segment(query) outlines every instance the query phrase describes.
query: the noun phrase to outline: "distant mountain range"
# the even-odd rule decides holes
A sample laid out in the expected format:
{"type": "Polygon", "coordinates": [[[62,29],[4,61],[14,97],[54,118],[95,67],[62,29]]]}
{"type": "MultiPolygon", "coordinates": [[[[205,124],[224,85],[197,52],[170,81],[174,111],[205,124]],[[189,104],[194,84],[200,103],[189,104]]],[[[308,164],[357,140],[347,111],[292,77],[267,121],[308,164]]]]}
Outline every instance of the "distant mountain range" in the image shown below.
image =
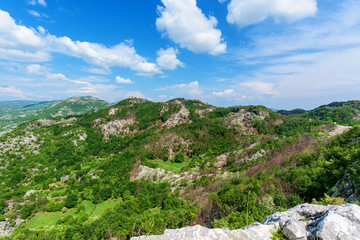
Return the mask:
{"type": "Polygon", "coordinates": [[[42,118],[54,117],[61,116],[63,117],[71,115],[78,115],[93,110],[97,110],[105,108],[111,106],[112,104],[94,97],[88,96],[84,97],[74,97],[67,99],[63,100],[43,101],[0,101],[0,135],[4,133],[10,131],[20,124],[32,120],[42,118]]]}

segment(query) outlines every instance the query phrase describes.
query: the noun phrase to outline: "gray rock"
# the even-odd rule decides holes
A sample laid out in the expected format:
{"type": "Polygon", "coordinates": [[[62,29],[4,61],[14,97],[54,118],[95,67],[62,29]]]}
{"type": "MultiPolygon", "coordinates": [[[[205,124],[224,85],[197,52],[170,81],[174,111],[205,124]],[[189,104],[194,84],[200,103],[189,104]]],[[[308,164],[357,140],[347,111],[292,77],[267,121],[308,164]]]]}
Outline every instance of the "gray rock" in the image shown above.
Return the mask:
{"type": "Polygon", "coordinates": [[[210,229],[200,226],[195,226],[178,229],[165,230],[164,235],[132,237],[131,240],[166,240],[170,239],[175,240],[211,240],[215,239],[228,240],[270,240],[272,236],[272,232],[281,226],[283,234],[289,239],[294,240],[348,240],[360,240],[360,206],[353,204],[346,204],[338,206],[327,205],[327,206],[311,204],[303,204],[290,209],[286,212],[276,213],[268,217],[264,220],[263,224],[255,223],[245,228],[231,231],[227,228],[219,229],[210,229]]]}
{"type": "Polygon", "coordinates": [[[306,223],[304,222],[298,221],[288,220],[284,226],[282,230],[283,234],[289,239],[292,240],[306,240],[307,238],[306,223]]]}
{"type": "Polygon", "coordinates": [[[218,239],[229,240],[237,240],[232,235],[230,230],[225,228],[223,229],[210,229],[197,225],[195,226],[182,228],[180,229],[166,229],[163,235],[142,236],[130,238],[133,240],[171,240],[169,239],[176,240],[196,240],[200,239],[207,240],[214,240],[218,239]]]}
{"type": "Polygon", "coordinates": [[[264,225],[274,225],[277,227],[279,227],[281,225],[283,225],[290,220],[298,221],[303,218],[298,212],[288,210],[290,211],[282,212],[278,212],[266,218],[265,219],[263,222],[264,225]]]}
{"type": "Polygon", "coordinates": [[[319,222],[317,226],[316,237],[317,237],[323,240],[329,240],[333,239],[342,240],[356,240],[360,239],[360,207],[356,205],[350,204],[338,206],[332,206],[322,219],[319,222]]]}

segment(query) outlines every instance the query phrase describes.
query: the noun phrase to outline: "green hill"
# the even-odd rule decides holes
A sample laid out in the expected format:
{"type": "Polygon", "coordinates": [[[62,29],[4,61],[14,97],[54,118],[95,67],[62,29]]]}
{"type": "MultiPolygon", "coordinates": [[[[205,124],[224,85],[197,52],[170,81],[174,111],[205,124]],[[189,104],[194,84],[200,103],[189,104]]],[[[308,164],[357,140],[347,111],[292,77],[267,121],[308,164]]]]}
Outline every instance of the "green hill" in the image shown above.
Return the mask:
{"type": "Polygon", "coordinates": [[[111,106],[111,104],[99,99],[92,97],[73,97],[65,100],[45,101],[41,102],[37,101],[16,101],[0,102],[0,134],[10,131],[18,125],[25,122],[35,119],[59,116],[79,115],[92,110],[100,109],[111,106]]]}
{"type": "MultiPolygon", "coordinates": [[[[106,239],[117,238],[124,239],[143,234],[159,234],[168,228],[177,228],[197,224],[216,227],[239,228],[255,221],[261,222],[265,216],[313,199],[321,199],[325,193],[333,193],[341,196],[341,192],[334,189],[335,184],[343,184],[345,175],[356,176],[351,168],[358,158],[360,130],[357,126],[336,136],[336,126],[327,119],[316,120],[305,116],[284,116],[262,106],[246,106],[226,108],[219,108],[197,100],[174,99],[164,103],[158,103],[136,98],[128,98],[110,107],[76,116],[39,119],[24,123],[0,138],[0,209],[9,225],[17,227],[9,238],[44,239],[106,239]],[[28,219],[23,223],[19,225],[20,219],[28,219]]],[[[60,103],[46,109],[57,109],[52,112],[68,112],[69,102],[65,108],[60,103]]]]}
{"type": "Polygon", "coordinates": [[[295,115],[303,117],[308,118],[330,122],[336,122],[343,125],[352,125],[357,124],[360,119],[360,101],[356,100],[344,102],[334,102],[327,105],[324,105],[309,111],[306,111],[302,109],[296,109],[289,111],[283,110],[279,110],[278,113],[285,115],[295,115]]]}

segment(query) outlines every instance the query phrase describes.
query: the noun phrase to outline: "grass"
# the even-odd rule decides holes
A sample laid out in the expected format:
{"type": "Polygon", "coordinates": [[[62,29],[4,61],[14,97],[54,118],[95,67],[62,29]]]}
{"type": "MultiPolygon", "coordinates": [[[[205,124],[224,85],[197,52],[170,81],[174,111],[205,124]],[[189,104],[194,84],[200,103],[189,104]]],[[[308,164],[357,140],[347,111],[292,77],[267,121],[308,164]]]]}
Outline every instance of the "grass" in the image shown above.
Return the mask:
{"type": "MultiPolygon", "coordinates": [[[[60,218],[70,215],[76,215],[76,208],[73,208],[64,213],[60,211],[54,212],[45,212],[37,214],[29,220],[25,227],[32,230],[39,229],[48,228],[54,226],[58,227],[57,223],[60,218]]],[[[84,212],[90,215],[90,220],[96,218],[101,217],[108,208],[113,208],[120,200],[108,200],[96,205],[90,201],[86,200],[81,203],[85,208],[84,212]]]]}
{"type": "Polygon", "coordinates": [[[119,201],[120,200],[107,200],[97,205],[95,209],[90,217],[90,218],[94,218],[99,217],[104,214],[105,210],[109,208],[113,208],[119,201]]]}
{"type": "Polygon", "coordinates": [[[67,213],[62,213],[61,211],[55,212],[46,212],[38,214],[37,214],[29,220],[25,227],[29,229],[39,229],[47,227],[54,226],[58,223],[57,222],[61,217],[69,215],[74,215],[75,213],[75,209],[71,209],[66,212],[67,213]]]}
{"type": "Polygon", "coordinates": [[[182,168],[188,165],[186,164],[188,163],[175,163],[168,161],[167,162],[159,160],[155,160],[157,161],[151,161],[154,163],[158,165],[158,167],[163,169],[167,171],[173,171],[177,173],[181,173],[182,168]]]}
{"type": "Polygon", "coordinates": [[[84,212],[91,215],[94,211],[96,207],[96,206],[93,202],[86,200],[82,202],[81,205],[84,205],[85,208],[84,212]]]}

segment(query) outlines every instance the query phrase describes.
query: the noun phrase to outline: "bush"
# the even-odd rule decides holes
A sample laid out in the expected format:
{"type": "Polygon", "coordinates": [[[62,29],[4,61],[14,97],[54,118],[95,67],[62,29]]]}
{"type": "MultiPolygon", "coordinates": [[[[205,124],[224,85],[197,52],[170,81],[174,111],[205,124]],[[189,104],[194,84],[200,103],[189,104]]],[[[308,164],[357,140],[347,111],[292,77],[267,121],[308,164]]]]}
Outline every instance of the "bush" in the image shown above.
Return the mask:
{"type": "Polygon", "coordinates": [[[323,205],[339,205],[346,204],[346,200],[345,202],[344,198],[338,197],[330,197],[329,195],[325,194],[325,197],[318,201],[315,199],[312,200],[313,205],[314,204],[323,205]]]}
{"type": "Polygon", "coordinates": [[[68,208],[72,208],[76,206],[77,204],[78,198],[76,194],[70,194],[70,196],[69,194],[65,200],[65,207],[68,208]]]}
{"type": "Polygon", "coordinates": [[[33,204],[24,204],[22,207],[21,211],[20,212],[20,217],[21,219],[25,219],[29,217],[31,215],[32,211],[33,209],[34,211],[35,205],[33,204]]]}

